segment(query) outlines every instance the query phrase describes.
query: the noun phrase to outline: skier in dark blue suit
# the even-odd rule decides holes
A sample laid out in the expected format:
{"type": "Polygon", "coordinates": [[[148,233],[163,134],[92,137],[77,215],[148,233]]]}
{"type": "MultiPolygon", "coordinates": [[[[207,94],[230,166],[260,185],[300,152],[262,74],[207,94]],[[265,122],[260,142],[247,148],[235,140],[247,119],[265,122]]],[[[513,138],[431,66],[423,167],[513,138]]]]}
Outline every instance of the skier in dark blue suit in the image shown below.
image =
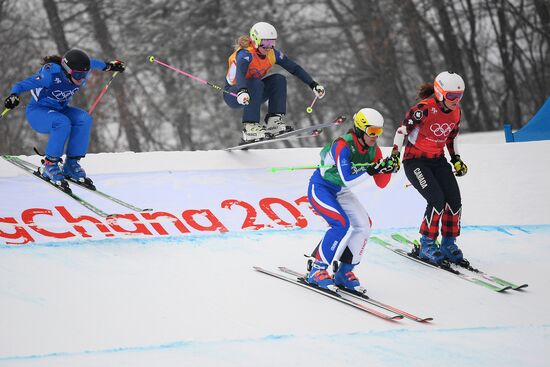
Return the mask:
{"type": "Polygon", "coordinates": [[[65,178],[80,182],[90,182],[78,161],[86,155],[90,137],[91,128],[93,120],[89,113],[79,108],[69,106],[70,99],[85,85],[90,69],[124,72],[125,64],[118,60],[106,62],[90,58],[84,51],[77,49],[71,49],[62,56],[48,56],[44,58],[42,66],[38,73],[15,84],[12,89],[4,104],[7,109],[13,109],[20,103],[19,95],[24,92],[30,91],[32,97],[26,109],[26,116],[29,123],[34,130],[40,133],[49,134],[49,138],[45,151],[45,158],[40,171],[43,177],[58,185],[66,185],[65,178]],[[61,158],[66,151],[66,159],[63,166],[61,158]]]}
{"type": "Polygon", "coordinates": [[[277,32],[273,25],[265,22],[258,22],[250,30],[249,35],[241,36],[237,41],[236,49],[228,60],[225,90],[237,94],[236,98],[228,93],[224,93],[224,100],[230,108],[243,108],[242,122],[243,126],[243,136],[242,143],[257,141],[292,130],[285,122],[287,94],[287,84],[286,77],[277,73],[266,76],[272,67],[276,64],[280,66],[309,86],[318,98],[324,98],[325,90],[323,86],[316,82],[312,78],[303,68],[280,51],[274,48],[277,40],[277,32]],[[268,112],[264,120],[265,124],[260,124],[260,114],[262,105],[268,100],[268,112]]]}

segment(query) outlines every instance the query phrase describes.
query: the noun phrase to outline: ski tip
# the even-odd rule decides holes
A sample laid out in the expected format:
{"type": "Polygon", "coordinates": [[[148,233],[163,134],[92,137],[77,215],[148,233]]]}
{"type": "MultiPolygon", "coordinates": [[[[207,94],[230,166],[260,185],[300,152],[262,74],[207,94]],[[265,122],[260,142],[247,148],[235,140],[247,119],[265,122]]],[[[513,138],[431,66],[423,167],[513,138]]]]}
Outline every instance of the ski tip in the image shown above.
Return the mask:
{"type": "Polygon", "coordinates": [[[115,213],[110,214],[106,215],[106,219],[111,220],[115,219],[123,214],[115,213]]]}
{"type": "Polygon", "coordinates": [[[523,291],[525,287],[526,289],[528,286],[528,284],[522,284],[522,285],[514,287],[511,288],[514,290],[519,291],[523,291]]]}
{"type": "Polygon", "coordinates": [[[342,116],[337,117],[335,121],[336,124],[339,125],[343,123],[347,120],[347,117],[344,115],[340,115],[342,116]]]}
{"type": "Polygon", "coordinates": [[[431,317],[427,317],[429,318],[424,318],[417,321],[425,323],[433,321],[433,318],[431,317]]]}
{"type": "Polygon", "coordinates": [[[405,317],[402,315],[396,315],[389,318],[392,320],[401,320],[405,317]]]}
{"type": "Polygon", "coordinates": [[[510,286],[505,286],[507,287],[503,287],[499,289],[496,289],[496,291],[500,293],[504,293],[509,290],[513,288],[510,286]]]}

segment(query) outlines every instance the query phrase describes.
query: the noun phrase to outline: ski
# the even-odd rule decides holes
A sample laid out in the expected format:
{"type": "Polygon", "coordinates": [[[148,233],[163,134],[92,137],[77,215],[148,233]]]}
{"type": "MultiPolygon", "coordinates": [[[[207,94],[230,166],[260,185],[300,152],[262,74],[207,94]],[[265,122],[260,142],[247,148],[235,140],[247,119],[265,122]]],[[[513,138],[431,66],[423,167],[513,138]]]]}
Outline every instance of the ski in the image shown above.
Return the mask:
{"type": "Polygon", "coordinates": [[[347,299],[341,296],[337,291],[327,290],[314,286],[309,283],[302,277],[289,277],[279,273],[256,266],[252,268],[257,271],[271,276],[288,282],[308,289],[353,307],[367,313],[389,321],[401,320],[404,316],[397,314],[389,315],[367,306],[347,299]]]}
{"type": "Polygon", "coordinates": [[[108,217],[112,214],[107,213],[85,200],[81,198],[72,192],[68,186],[66,187],[54,184],[48,180],[44,179],[40,174],[37,169],[33,169],[28,166],[30,163],[24,161],[16,157],[9,156],[3,155],[2,158],[14,165],[20,168],[32,176],[38,178],[42,182],[53,188],[66,195],[91,211],[98,215],[102,217],[108,217]]]}
{"type": "MultiPolygon", "coordinates": [[[[338,292],[355,298],[363,301],[391,312],[395,313],[404,317],[421,323],[426,322],[432,321],[434,319],[431,317],[423,318],[389,305],[383,303],[370,297],[364,292],[354,291],[339,287],[338,292]]],[[[305,274],[300,273],[294,270],[284,267],[278,267],[282,272],[298,277],[304,278],[305,274]]]]}
{"type": "MultiPolygon", "coordinates": [[[[508,287],[514,290],[521,290],[529,285],[525,283],[518,285],[503,279],[486,273],[469,265],[466,267],[452,264],[452,266],[459,267],[470,271],[478,275],[484,279],[500,285],[506,287],[508,287]]],[[[400,234],[393,234],[392,237],[395,240],[402,243],[414,246],[416,246],[415,242],[411,240],[400,234]]]]}
{"type": "MultiPolygon", "coordinates": [[[[44,179],[39,172],[39,167],[18,157],[7,155],[2,155],[3,159],[20,168],[31,175],[40,179],[40,181],[45,183],[61,192],[76,201],[81,205],[98,215],[105,218],[114,216],[117,214],[110,214],[100,209],[84,199],[73,193],[69,186],[61,186],[54,184],[48,180],[44,179]]],[[[80,187],[87,189],[87,190],[114,202],[120,205],[138,212],[145,211],[149,211],[152,209],[143,209],[135,206],[96,189],[93,189],[77,182],[71,180],[71,182],[76,184],[80,187]]]]}
{"type": "Polygon", "coordinates": [[[399,255],[412,260],[423,265],[436,269],[443,270],[458,277],[467,281],[484,287],[497,292],[504,292],[511,288],[508,286],[498,286],[494,284],[486,282],[478,278],[461,272],[457,270],[453,269],[449,267],[439,267],[432,264],[417,257],[412,256],[411,254],[402,249],[395,246],[394,245],[375,236],[371,236],[370,239],[374,242],[391,251],[399,255]]]}
{"type": "Polygon", "coordinates": [[[95,188],[92,188],[83,183],[72,180],[70,182],[75,184],[106,199],[107,199],[127,208],[137,212],[152,211],[152,208],[143,208],[137,207],[120,199],[119,199],[99,190],[93,186],[95,188]]]}
{"type": "Polygon", "coordinates": [[[294,139],[298,139],[316,137],[326,128],[337,126],[345,122],[347,118],[344,116],[340,116],[331,122],[319,124],[295,130],[277,135],[271,139],[267,139],[245,143],[232,147],[224,149],[227,151],[247,149],[247,148],[268,143],[294,139]]]}

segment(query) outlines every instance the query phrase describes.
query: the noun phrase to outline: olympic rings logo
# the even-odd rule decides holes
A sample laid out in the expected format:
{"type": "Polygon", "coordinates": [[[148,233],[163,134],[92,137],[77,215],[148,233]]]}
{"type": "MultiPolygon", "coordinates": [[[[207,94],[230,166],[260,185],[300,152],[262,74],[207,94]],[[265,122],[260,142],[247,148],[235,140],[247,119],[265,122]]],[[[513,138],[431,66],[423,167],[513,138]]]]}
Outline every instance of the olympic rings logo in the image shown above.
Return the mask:
{"type": "Polygon", "coordinates": [[[445,136],[445,137],[449,135],[453,129],[454,129],[455,125],[454,123],[448,124],[449,123],[438,124],[440,123],[435,123],[431,125],[430,126],[430,131],[437,137],[445,136]]]}
{"type": "Polygon", "coordinates": [[[64,101],[72,97],[80,88],[74,88],[76,89],[64,91],[60,90],[56,90],[52,91],[52,95],[54,96],[56,100],[60,101],[64,101]]]}

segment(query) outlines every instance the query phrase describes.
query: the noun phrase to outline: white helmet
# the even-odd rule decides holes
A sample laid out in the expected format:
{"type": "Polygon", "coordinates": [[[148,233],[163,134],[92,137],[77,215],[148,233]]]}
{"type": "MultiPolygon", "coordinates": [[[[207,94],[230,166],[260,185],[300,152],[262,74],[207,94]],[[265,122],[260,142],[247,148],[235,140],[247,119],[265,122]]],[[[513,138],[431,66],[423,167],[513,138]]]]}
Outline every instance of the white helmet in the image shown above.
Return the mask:
{"type": "Polygon", "coordinates": [[[250,32],[250,37],[254,43],[256,48],[258,48],[263,40],[277,40],[277,32],[274,26],[266,22],[258,22],[251,27],[250,32]]]}
{"type": "Polygon", "coordinates": [[[358,136],[362,136],[365,132],[369,136],[379,136],[383,133],[384,120],[383,116],[376,110],[371,108],[363,108],[356,113],[353,117],[354,125],[354,130],[358,136]]]}
{"type": "Polygon", "coordinates": [[[445,71],[439,74],[438,74],[434,81],[434,92],[435,96],[438,101],[443,101],[443,99],[451,100],[460,99],[462,98],[465,89],[465,85],[464,81],[461,76],[457,74],[452,72],[445,71]]]}

